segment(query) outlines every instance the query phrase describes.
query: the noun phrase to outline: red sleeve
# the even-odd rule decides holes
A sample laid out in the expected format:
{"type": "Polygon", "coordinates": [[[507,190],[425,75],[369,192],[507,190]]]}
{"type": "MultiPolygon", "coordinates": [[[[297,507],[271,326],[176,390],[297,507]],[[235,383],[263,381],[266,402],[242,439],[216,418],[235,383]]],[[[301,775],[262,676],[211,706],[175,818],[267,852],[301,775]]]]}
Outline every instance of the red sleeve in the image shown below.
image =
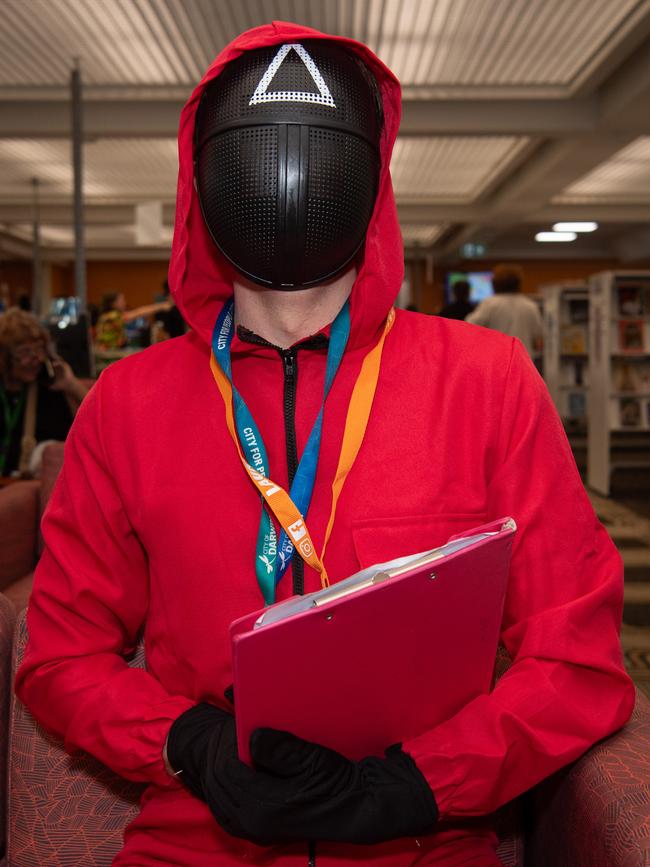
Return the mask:
{"type": "Polygon", "coordinates": [[[162,746],[172,721],[194,703],[184,697],[169,695],[158,681],[143,670],[129,668],[122,655],[135,648],[148,606],[148,575],[146,554],[129,521],[110,469],[112,464],[102,441],[102,378],[83,402],[66,444],[64,465],[43,522],[45,549],[38,565],[27,617],[29,641],[16,681],[16,693],[38,720],[50,730],[64,737],[66,750],[85,749],[125,778],[168,786],[176,784],[163,767],[162,746]]]}
{"type": "Polygon", "coordinates": [[[582,485],[567,439],[545,386],[519,341],[515,341],[505,383],[501,422],[489,478],[489,518],[513,515],[518,525],[502,627],[501,638],[514,663],[490,695],[475,699],[454,717],[433,730],[402,745],[428,779],[443,815],[466,816],[488,814],[585,752],[593,743],[621,727],[628,720],[634,704],[634,688],[623,667],[619,636],[623,596],[622,562],[611,540],[598,521],[582,485]]]}

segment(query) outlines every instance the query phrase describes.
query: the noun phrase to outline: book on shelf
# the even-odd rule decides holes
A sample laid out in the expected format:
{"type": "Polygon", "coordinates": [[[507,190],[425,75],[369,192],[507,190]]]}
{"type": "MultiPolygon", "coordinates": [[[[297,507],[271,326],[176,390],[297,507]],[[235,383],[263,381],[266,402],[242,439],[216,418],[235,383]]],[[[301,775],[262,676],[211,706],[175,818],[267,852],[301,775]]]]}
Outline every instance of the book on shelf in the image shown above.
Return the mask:
{"type": "Polygon", "coordinates": [[[566,355],[577,354],[585,354],[587,351],[587,333],[586,326],[582,325],[574,325],[563,327],[561,335],[561,352],[566,355]]]}
{"type": "Polygon", "coordinates": [[[622,427],[637,427],[641,426],[641,421],[642,417],[641,410],[641,402],[638,398],[626,397],[619,400],[619,405],[620,423],[622,427]]]}
{"type": "Polygon", "coordinates": [[[569,321],[574,324],[588,323],[589,313],[589,302],[587,298],[569,298],[568,303],[569,321]]]}
{"type": "Polygon", "coordinates": [[[586,364],[584,359],[578,359],[571,362],[573,380],[572,384],[578,386],[586,386],[586,364]]]}
{"type": "Polygon", "coordinates": [[[633,393],[650,394],[650,361],[632,361],[623,360],[614,364],[613,371],[613,386],[616,391],[633,393]]]}
{"type": "Polygon", "coordinates": [[[617,286],[617,311],[619,315],[633,317],[643,315],[646,311],[646,301],[644,289],[641,285],[625,284],[617,286]]]}
{"type": "Polygon", "coordinates": [[[618,324],[619,326],[619,347],[622,352],[644,352],[644,324],[643,320],[620,320],[618,324]]]}
{"type": "Polygon", "coordinates": [[[586,394],[583,392],[570,392],[568,395],[568,419],[584,419],[586,416],[586,394]]]}
{"type": "Polygon", "coordinates": [[[637,363],[635,370],[637,385],[637,390],[643,394],[650,395],[650,361],[644,361],[637,363]]]}
{"type": "Polygon", "coordinates": [[[563,360],[561,367],[561,387],[569,389],[574,388],[580,389],[588,387],[589,383],[589,372],[587,359],[583,357],[576,357],[563,360]]]}

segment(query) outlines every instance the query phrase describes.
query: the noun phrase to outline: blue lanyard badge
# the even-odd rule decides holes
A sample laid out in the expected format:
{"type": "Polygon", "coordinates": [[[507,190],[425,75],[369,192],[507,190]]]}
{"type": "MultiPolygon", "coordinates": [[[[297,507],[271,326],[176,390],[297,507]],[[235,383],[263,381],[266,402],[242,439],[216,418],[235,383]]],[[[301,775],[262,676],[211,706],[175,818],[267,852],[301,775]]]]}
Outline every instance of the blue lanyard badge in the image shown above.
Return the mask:
{"type": "MultiPolygon", "coordinates": [[[[324,404],[344,353],[350,330],[349,305],[347,301],[332,324],[328,349],[323,398],[319,412],[307,442],[290,490],[290,496],[303,517],[307,514],[313,491],[321,441],[324,404]]],[[[232,383],[230,348],[234,331],[234,302],[231,298],[223,307],[216,321],[213,333],[212,346],[215,359],[232,385],[234,414],[239,442],[248,463],[256,470],[265,476],[269,476],[268,460],[264,443],[250,411],[232,383]]],[[[275,588],[288,568],[294,548],[286,533],[282,531],[278,542],[276,531],[267,511],[263,506],[258,534],[255,565],[256,576],[266,603],[271,604],[275,599],[275,588]]]]}

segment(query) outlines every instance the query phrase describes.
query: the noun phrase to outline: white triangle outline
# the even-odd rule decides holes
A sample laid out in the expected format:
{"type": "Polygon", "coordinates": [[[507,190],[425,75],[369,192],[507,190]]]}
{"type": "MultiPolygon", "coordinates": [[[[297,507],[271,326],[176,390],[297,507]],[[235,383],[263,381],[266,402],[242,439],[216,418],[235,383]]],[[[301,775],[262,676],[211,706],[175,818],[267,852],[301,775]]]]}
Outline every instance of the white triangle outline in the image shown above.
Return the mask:
{"type": "Polygon", "coordinates": [[[249,102],[249,106],[267,103],[286,102],[312,103],[331,108],[336,108],[332,95],[315,63],[303,45],[296,43],[282,45],[259,82],[249,102]],[[297,91],[282,91],[268,92],[269,85],[288,54],[292,50],[296,51],[306,67],[320,93],[297,91]]]}

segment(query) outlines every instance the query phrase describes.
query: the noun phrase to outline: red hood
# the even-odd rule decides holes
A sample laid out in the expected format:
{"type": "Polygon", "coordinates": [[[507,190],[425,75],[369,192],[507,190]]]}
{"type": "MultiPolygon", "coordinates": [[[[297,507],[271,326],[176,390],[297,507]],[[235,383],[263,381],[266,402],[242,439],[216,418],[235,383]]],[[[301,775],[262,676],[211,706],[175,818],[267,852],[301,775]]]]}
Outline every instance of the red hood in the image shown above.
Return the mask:
{"type": "Polygon", "coordinates": [[[400,289],[403,276],[403,250],[389,169],[391,153],[399,126],[401,111],[401,92],[398,80],[366,46],[353,40],[321,33],[313,29],[284,22],[275,22],[245,32],[228,45],[213,62],[181,112],[179,131],[179,170],[174,237],[169,272],[169,282],[175,301],[192,328],[208,343],[220,306],[232,293],[232,269],[218,251],[204,224],[194,184],[193,145],[195,114],[203,89],[230,62],[248,50],[278,44],[316,38],[332,39],[355,51],[374,73],[382,95],[384,114],[384,127],[380,145],[382,169],[375,208],[367,232],[363,262],[351,294],[351,326],[350,347],[363,345],[372,339],[383,322],[400,289]]]}

